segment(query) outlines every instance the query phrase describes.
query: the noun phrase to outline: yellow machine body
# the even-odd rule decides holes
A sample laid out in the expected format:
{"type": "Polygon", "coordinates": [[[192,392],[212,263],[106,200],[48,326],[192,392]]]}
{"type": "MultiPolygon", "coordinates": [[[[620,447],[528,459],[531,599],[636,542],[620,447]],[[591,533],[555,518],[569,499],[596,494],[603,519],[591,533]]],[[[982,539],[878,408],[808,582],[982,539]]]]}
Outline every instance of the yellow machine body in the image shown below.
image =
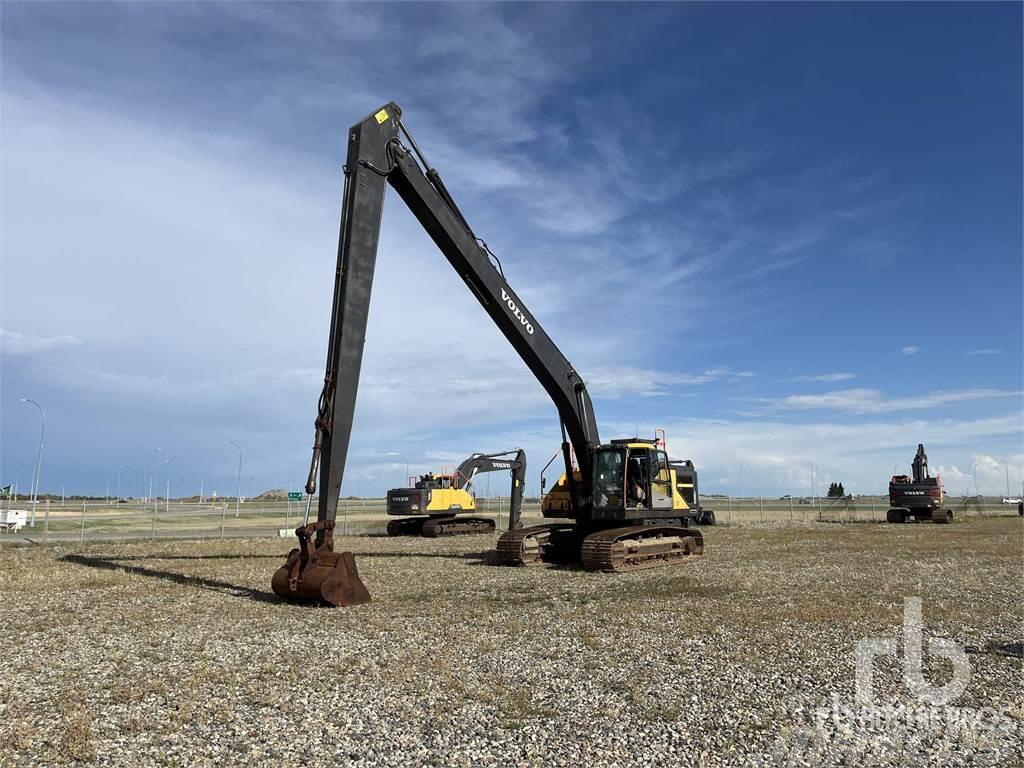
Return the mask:
{"type": "MultiPolygon", "coordinates": [[[[571,509],[569,486],[566,474],[562,473],[557,482],[544,495],[542,499],[542,513],[544,517],[562,517],[567,516],[571,509]]],[[[673,503],[673,510],[685,515],[689,513],[691,508],[684,495],[688,488],[692,492],[692,484],[679,481],[675,470],[670,468],[673,503]]],[[[650,442],[619,443],[617,447],[624,447],[629,450],[648,450],[652,447],[650,442]]],[[[577,482],[581,481],[581,476],[578,469],[574,469],[574,477],[577,482]]]]}

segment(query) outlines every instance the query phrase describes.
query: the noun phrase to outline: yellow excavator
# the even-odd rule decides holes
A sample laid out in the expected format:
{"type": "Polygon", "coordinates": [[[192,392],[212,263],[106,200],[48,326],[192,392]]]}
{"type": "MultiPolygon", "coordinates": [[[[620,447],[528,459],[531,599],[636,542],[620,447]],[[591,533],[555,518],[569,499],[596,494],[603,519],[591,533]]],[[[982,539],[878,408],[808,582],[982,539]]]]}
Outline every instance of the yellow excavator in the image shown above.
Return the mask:
{"type": "MultiPolygon", "coordinates": [[[[357,123],[349,131],[335,287],[324,383],[319,402],[312,458],[306,488],[306,516],[296,532],[299,543],[272,577],[274,593],[290,600],[352,605],[370,600],[350,552],[334,552],[333,535],[338,502],[352,427],[386,186],[392,186],[552,400],[561,423],[565,505],[544,512],[545,516],[559,518],[559,522],[507,531],[498,540],[497,562],[512,565],[570,561],[592,570],[617,571],[687,563],[703,554],[703,539],[680,508],[664,443],[634,439],[602,443],[586,384],[507,281],[500,261],[472,230],[435,169],[431,167],[403,123],[401,109],[392,101],[357,123]],[[317,521],[308,521],[319,472],[317,521]]],[[[600,322],[600,314],[587,316],[589,322],[600,322]]]]}
{"type": "Polygon", "coordinates": [[[387,514],[401,517],[388,523],[387,530],[388,536],[421,536],[431,538],[464,534],[493,533],[496,527],[494,519],[469,516],[476,511],[476,500],[473,492],[473,482],[478,475],[490,472],[507,471],[511,476],[509,531],[518,528],[523,497],[526,468],[526,452],[520,448],[513,451],[490,454],[475,453],[462,462],[454,472],[422,474],[411,487],[388,490],[387,496],[387,514]]]}

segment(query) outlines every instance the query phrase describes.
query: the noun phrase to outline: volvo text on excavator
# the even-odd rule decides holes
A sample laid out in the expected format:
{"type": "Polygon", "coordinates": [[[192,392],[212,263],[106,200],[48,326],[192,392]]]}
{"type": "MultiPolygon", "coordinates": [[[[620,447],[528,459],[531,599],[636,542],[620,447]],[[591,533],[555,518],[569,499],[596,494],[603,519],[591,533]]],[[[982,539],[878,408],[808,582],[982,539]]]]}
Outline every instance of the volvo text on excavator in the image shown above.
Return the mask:
{"type": "Polygon", "coordinates": [[[945,496],[941,478],[929,476],[928,461],[923,444],[919,444],[912,465],[912,476],[900,475],[892,475],[889,486],[890,508],[887,512],[887,523],[903,523],[909,520],[928,521],[941,524],[951,523],[953,519],[953,511],[944,507],[945,496]]]}
{"type": "Polygon", "coordinates": [[[276,593],[290,599],[349,604],[370,599],[358,577],[351,553],[334,553],[333,530],[353,421],[386,185],[396,191],[551,398],[561,421],[568,507],[558,515],[570,520],[505,532],[498,541],[498,561],[508,565],[567,560],[582,561],[587,569],[618,570],[683,563],[698,557],[704,549],[700,532],[687,526],[675,503],[668,460],[664,447],[643,440],[601,443],[591,401],[584,382],[505,278],[502,264],[473,230],[403,124],[401,109],[392,101],[354,125],[349,132],[335,285],[325,379],[315,423],[316,431],[308,481],[306,519],[297,532],[300,546],[292,551],[271,582],[276,593]],[[647,471],[647,490],[641,497],[627,492],[630,471],[647,471]],[[317,522],[308,521],[319,470],[317,522]]]}
{"type": "Polygon", "coordinates": [[[509,530],[518,528],[523,497],[526,468],[526,455],[524,449],[491,454],[475,453],[462,462],[453,473],[422,474],[411,487],[389,490],[387,494],[387,514],[401,517],[388,523],[387,530],[388,536],[422,536],[430,538],[462,534],[493,533],[496,527],[494,519],[470,516],[477,510],[473,484],[476,477],[484,473],[504,471],[511,475],[509,530]]]}

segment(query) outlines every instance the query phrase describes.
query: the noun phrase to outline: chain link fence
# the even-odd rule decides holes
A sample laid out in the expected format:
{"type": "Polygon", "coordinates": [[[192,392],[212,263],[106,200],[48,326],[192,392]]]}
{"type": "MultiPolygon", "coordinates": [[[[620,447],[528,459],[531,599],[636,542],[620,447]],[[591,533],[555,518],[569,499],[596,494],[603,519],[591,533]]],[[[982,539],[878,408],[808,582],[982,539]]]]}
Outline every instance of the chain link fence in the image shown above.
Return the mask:
{"type": "MultiPolygon", "coordinates": [[[[11,509],[25,511],[25,526],[0,532],[0,542],[28,539],[36,543],[125,539],[257,537],[291,537],[305,515],[305,502],[249,500],[236,505],[232,498],[201,502],[135,501],[120,504],[102,501],[39,501],[33,523],[31,505],[25,501],[11,502],[11,509]]],[[[887,496],[862,496],[838,499],[789,497],[779,498],[702,497],[702,507],[714,510],[718,525],[745,525],[763,523],[884,522],[888,503],[887,496]]],[[[337,530],[339,535],[383,535],[388,521],[385,498],[346,498],[338,501],[337,530]]],[[[955,519],[1017,515],[1017,506],[1005,504],[1001,497],[946,497],[946,506],[954,511],[955,519]]],[[[509,502],[507,497],[477,498],[477,514],[493,518],[500,532],[507,525],[509,502]]],[[[521,510],[524,525],[543,522],[538,499],[526,499],[521,510]]],[[[315,499],[310,514],[315,519],[316,503],[315,499]]]]}

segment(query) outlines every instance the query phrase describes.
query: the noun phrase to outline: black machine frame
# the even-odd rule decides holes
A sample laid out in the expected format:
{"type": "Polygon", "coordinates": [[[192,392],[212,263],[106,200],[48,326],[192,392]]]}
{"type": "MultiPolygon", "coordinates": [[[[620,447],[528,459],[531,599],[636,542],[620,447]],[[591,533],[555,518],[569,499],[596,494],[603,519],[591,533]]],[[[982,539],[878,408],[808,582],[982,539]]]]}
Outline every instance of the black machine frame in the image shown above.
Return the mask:
{"type": "MultiPolygon", "coordinates": [[[[350,128],[332,314],[324,384],[319,403],[312,460],[305,490],[311,499],[319,484],[317,522],[334,524],[352,428],[378,246],[386,185],[392,186],[548,394],[558,411],[562,434],[562,451],[571,506],[562,516],[599,527],[627,520],[663,519],[677,514],[661,509],[621,510],[615,514],[602,513],[599,520],[593,513],[592,484],[592,451],[601,444],[592,402],[581,377],[506,280],[501,263],[482,240],[477,237],[448,192],[436,170],[429,165],[401,120],[402,110],[391,101],[350,128]]],[[[324,542],[328,525],[317,528],[317,544],[324,542]]]]}

